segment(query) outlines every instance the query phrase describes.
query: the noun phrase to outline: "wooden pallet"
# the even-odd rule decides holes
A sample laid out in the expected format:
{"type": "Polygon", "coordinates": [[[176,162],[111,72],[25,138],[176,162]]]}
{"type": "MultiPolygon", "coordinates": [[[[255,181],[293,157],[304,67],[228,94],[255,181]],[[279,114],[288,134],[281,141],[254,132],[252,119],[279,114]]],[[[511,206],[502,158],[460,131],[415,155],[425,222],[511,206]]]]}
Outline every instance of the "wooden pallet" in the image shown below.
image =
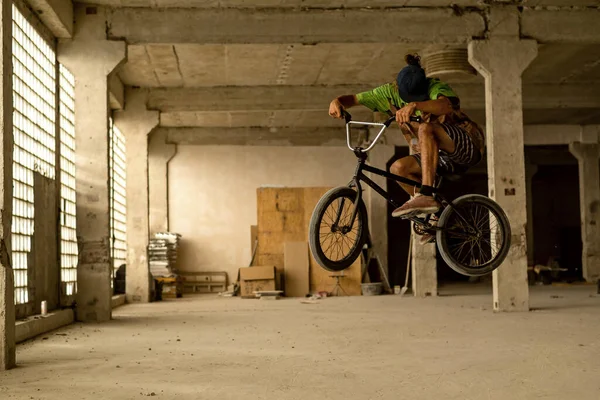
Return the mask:
{"type": "Polygon", "coordinates": [[[227,272],[202,272],[180,272],[179,275],[183,277],[183,289],[184,293],[217,293],[227,291],[227,272]]]}

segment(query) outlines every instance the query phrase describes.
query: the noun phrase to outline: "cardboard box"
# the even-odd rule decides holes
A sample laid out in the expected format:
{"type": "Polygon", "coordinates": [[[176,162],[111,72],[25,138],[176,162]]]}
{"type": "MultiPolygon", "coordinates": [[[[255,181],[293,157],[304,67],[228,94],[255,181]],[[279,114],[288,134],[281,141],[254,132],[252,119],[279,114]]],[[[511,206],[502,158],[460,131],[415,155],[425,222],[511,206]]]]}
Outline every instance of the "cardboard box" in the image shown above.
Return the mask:
{"type": "Polygon", "coordinates": [[[276,276],[276,270],[274,266],[262,267],[254,266],[250,267],[240,268],[240,294],[242,298],[255,298],[254,291],[272,291],[276,290],[275,278],[276,276]]]}

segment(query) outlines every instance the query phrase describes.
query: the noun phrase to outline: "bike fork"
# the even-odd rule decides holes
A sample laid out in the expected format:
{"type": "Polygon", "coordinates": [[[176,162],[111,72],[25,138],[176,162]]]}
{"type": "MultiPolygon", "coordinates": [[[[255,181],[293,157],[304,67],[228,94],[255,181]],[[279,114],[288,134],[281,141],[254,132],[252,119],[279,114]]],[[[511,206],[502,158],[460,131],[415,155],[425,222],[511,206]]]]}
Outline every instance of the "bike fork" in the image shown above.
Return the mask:
{"type": "MultiPolygon", "coordinates": [[[[352,214],[349,222],[348,227],[352,227],[356,218],[358,212],[358,208],[359,204],[362,199],[362,188],[359,181],[358,177],[354,177],[352,181],[349,182],[348,187],[352,188],[353,187],[355,188],[357,193],[353,206],[352,214]]],[[[334,225],[335,227],[339,223],[343,209],[345,201],[343,198],[340,203],[334,225]]]]}

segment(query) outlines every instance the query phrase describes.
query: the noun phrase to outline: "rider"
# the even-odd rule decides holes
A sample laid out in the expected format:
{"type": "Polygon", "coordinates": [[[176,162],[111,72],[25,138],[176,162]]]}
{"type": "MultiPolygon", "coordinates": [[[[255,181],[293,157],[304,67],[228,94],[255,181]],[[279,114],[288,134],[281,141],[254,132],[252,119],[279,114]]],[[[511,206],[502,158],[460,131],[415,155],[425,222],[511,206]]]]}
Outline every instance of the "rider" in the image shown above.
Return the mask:
{"type": "Polygon", "coordinates": [[[414,154],[395,161],[390,168],[392,173],[423,183],[418,194],[412,185],[400,183],[402,187],[412,198],[391,214],[395,217],[434,213],[439,211],[440,205],[433,197],[436,171],[443,170],[450,173],[464,173],[468,167],[475,165],[480,161],[484,150],[484,138],[481,128],[460,110],[460,100],[448,85],[438,79],[426,77],[418,55],[409,54],[404,57],[407,64],[399,73],[395,82],[386,84],[369,91],[353,95],[344,95],[336,98],[330,103],[329,114],[336,118],[343,118],[343,110],[360,104],[374,111],[395,115],[402,132],[412,149],[414,154]],[[423,123],[410,122],[410,117],[414,115],[421,116],[423,123]]]}

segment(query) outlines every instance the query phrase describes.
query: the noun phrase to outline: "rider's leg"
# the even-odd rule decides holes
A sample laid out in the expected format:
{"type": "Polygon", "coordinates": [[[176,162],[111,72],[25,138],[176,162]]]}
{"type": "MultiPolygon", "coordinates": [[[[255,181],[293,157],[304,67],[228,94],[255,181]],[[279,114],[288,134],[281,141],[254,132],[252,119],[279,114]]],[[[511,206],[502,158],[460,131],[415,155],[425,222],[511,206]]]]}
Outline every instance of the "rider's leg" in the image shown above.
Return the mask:
{"type": "MultiPolygon", "coordinates": [[[[411,156],[407,156],[397,160],[390,166],[390,172],[397,175],[410,179],[414,181],[421,182],[421,168],[419,164],[415,158],[411,156]]],[[[406,193],[407,192],[410,196],[414,196],[419,190],[414,186],[400,182],[398,183],[406,193]]]]}
{"type": "Polygon", "coordinates": [[[418,135],[421,154],[422,184],[420,191],[420,196],[416,196],[394,211],[391,215],[395,217],[410,215],[433,213],[437,212],[440,207],[439,203],[433,198],[433,187],[439,159],[439,149],[449,153],[454,153],[456,146],[440,124],[423,123],[419,126],[418,135]]]}
{"type": "Polygon", "coordinates": [[[453,153],[455,150],[455,145],[441,125],[428,123],[424,123],[419,126],[418,134],[419,144],[421,152],[422,184],[425,186],[434,187],[436,171],[438,166],[439,150],[442,150],[448,153],[453,153]]]}

